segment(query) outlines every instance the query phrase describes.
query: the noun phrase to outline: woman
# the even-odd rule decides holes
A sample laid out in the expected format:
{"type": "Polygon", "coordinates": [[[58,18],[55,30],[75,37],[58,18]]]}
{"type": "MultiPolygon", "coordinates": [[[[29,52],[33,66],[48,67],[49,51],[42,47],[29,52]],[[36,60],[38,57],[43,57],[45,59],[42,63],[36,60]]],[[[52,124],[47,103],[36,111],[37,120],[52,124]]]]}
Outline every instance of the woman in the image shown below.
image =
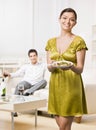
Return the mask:
{"type": "Polygon", "coordinates": [[[76,35],[72,33],[72,28],[76,25],[77,19],[77,15],[75,11],[71,8],[65,8],[61,13],[59,19],[61,30],[60,36],[50,39],[48,41],[46,46],[47,56],[48,69],[51,73],[50,82],[49,92],[48,111],[49,113],[54,115],[57,123],[59,127],[59,130],[71,130],[71,127],[74,116],[79,116],[83,114],[87,114],[86,100],[85,97],[84,88],[82,80],[81,73],[83,72],[85,56],[87,48],[85,43],[83,39],[79,36],[76,35]],[[61,61],[59,60],[64,60],[72,62],[73,64],[66,68],[58,68],[53,64],[55,60],[56,61],[61,61]]]}

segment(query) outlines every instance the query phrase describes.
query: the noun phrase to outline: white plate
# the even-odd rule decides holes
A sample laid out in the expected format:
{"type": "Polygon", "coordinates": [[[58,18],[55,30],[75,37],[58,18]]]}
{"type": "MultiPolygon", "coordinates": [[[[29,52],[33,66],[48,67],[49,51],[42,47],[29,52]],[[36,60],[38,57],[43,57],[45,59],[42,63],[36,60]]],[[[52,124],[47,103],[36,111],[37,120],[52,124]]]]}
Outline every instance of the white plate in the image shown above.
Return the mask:
{"type": "Polygon", "coordinates": [[[57,68],[69,68],[74,64],[72,62],[64,60],[60,61],[57,61],[52,63],[52,67],[53,66],[57,68]]]}

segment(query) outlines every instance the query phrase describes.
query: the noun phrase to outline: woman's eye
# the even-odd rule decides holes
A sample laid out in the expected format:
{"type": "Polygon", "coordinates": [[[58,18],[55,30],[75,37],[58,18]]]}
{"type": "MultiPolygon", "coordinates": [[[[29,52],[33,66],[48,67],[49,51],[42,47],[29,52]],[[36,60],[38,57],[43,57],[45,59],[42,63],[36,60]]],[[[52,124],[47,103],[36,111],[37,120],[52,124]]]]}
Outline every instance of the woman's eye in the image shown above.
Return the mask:
{"type": "Polygon", "coordinates": [[[75,20],[76,19],[72,19],[70,20],[74,22],[75,20]]]}
{"type": "Polygon", "coordinates": [[[63,19],[68,19],[65,17],[63,17],[63,19]]]}

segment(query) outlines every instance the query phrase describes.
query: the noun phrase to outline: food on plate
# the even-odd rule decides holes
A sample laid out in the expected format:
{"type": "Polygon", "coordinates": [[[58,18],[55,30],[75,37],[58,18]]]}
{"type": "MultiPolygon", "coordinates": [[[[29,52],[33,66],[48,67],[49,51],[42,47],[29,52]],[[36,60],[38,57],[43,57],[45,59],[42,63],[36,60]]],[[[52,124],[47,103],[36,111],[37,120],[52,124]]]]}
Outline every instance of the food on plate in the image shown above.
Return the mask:
{"type": "Polygon", "coordinates": [[[61,62],[57,62],[57,65],[60,66],[67,66],[71,63],[69,63],[62,61],[61,62]]]}
{"type": "Polygon", "coordinates": [[[64,61],[57,61],[53,63],[53,66],[59,68],[64,68],[72,66],[72,62],[63,60],[64,61]]]}

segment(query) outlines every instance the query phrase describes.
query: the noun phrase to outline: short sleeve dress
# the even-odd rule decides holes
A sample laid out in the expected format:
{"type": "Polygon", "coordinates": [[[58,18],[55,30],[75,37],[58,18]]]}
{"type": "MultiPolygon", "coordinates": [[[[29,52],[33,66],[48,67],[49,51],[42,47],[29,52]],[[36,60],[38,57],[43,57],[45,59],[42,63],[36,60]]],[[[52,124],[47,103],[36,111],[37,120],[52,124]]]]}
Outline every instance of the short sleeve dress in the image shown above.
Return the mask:
{"type": "MultiPolygon", "coordinates": [[[[49,84],[49,92],[48,107],[48,111],[50,114],[64,116],[73,116],[87,114],[87,108],[85,95],[83,82],[82,79],[81,74],[78,74],[72,71],[73,70],[68,70],[64,71],[59,68],[56,68],[54,72],[51,73],[49,84]]],[[[80,36],[76,36],[71,43],[67,49],[61,54],[58,53],[56,46],[56,38],[49,39],[45,48],[46,51],[50,51],[51,55],[50,58],[53,60],[65,60],[73,62],[74,66],[75,65],[77,64],[76,53],[76,52],[81,50],[84,49],[88,50],[88,49],[85,42],[80,36]]]]}

